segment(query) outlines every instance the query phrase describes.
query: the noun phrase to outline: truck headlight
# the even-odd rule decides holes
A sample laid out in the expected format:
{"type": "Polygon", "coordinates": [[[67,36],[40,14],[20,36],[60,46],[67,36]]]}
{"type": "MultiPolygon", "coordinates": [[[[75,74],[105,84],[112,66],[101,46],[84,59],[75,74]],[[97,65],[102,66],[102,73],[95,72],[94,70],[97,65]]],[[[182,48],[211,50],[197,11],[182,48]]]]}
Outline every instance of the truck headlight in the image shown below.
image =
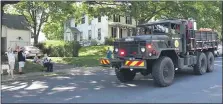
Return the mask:
{"type": "Polygon", "coordinates": [[[141,49],[141,52],[145,52],[145,48],[143,46],[141,49]]]}
{"type": "Polygon", "coordinates": [[[118,48],[115,48],[115,52],[118,52],[118,48]]]}

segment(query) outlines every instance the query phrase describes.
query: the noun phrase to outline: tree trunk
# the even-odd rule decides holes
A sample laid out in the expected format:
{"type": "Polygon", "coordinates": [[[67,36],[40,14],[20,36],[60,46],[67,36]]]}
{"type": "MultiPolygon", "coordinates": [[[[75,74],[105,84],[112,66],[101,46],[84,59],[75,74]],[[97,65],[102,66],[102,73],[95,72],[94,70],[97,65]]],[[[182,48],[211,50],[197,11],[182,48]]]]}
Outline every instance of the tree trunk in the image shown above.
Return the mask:
{"type": "Polygon", "coordinates": [[[38,35],[34,34],[34,45],[35,47],[38,43],[38,35]]]}

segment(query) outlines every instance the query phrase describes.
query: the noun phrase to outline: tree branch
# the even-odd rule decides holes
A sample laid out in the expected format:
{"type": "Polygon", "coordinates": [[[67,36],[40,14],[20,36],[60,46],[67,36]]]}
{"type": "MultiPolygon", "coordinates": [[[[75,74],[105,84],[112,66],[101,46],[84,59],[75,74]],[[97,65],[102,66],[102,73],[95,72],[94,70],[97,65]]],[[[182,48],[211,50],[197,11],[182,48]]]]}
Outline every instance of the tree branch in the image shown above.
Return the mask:
{"type": "Polygon", "coordinates": [[[34,26],[30,23],[29,22],[29,21],[25,15],[24,12],[21,12],[21,13],[25,19],[28,25],[31,27],[34,26]]]}
{"type": "Polygon", "coordinates": [[[42,13],[40,18],[40,22],[38,27],[37,34],[36,34],[38,38],[39,34],[41,27],[45,20],[44,21],[44,17],[45,13],[43,9],[42,8],[42,13]]]}
{"type": "Polygon", "coordinates": [[[166,6],[152,13],[150,17],[146,18],[145,21],[148,21],[154,17],[154,15],[155,15],[162,11],[163,10],[164,10],[168,7],[167,3],[166,6]]]}

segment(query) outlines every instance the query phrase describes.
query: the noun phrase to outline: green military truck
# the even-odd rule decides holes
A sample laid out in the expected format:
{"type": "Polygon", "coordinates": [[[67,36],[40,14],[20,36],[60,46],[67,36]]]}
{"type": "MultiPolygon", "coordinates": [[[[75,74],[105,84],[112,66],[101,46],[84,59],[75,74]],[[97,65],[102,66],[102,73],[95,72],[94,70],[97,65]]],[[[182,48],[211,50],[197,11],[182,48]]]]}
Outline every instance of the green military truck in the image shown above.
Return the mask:
{"type": "Polygon", "coordinates": [[[200,31],[196,29],[196,24],[195,20],[191,19],[186,20],[184,19],[168,19],[142,24],[137,26],[137,32],[136,36],[133,36],[119,39],[114,42],[114,59],[110,60],[111,65],[115,68],[115,72],[117,77],[121,82],[125,82],[133,80],[135,76],[138,72],[145,76],[151,73],[156,84],[162,87],[170,86],[173,83],[175,72],[190,67],[192,67],[195,74],[199,75],[203,75],[207,72],[212,72],[214,69],[214,52],[217,48],[217,33],[211,30],[200,30],[200,31]]]}

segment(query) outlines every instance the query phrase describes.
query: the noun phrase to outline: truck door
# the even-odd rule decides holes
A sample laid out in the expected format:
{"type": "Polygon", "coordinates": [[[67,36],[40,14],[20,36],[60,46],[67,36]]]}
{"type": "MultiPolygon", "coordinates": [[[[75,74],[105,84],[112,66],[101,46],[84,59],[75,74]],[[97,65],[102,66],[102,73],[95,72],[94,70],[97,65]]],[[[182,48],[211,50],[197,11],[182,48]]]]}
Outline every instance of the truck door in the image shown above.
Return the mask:
{"type": "Polygon", "coordinates": [[[175,24],[171,23],[171,31],[172,37],[173,47],[174,47],[176,51],[181,52],[182,50],[182,44],[180,30],[180,25],[179,24],[175,24]]]}

